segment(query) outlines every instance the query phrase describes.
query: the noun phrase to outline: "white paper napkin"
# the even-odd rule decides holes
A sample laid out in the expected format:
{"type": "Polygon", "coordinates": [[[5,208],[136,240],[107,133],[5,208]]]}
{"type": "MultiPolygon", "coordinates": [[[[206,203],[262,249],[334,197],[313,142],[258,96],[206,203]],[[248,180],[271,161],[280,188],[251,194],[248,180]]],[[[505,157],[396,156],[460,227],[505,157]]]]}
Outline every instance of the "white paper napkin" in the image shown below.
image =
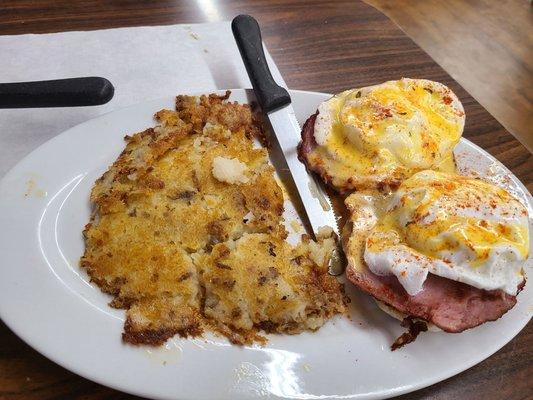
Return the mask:
{"type": "MultiPolygon", "coordinates": [[[[232,35],[229,21],[215,23],[110,29],[106,30],[30,35],[0,36],[0,82],[9,82],[56,79],[86,76],[101,76],[110,80],[115,88],[115,97],[107,105],[90,107],[0,110],[0,178],[25,155],[52,137],[77,124],[109,111],[147,100],[189,92],[207,92],[218,89],[247,88],[251,86],[232,35]]],[[[270,55],[266,51],[268,61],[274,77],[278,83],[285,85],[270,55]]]]}

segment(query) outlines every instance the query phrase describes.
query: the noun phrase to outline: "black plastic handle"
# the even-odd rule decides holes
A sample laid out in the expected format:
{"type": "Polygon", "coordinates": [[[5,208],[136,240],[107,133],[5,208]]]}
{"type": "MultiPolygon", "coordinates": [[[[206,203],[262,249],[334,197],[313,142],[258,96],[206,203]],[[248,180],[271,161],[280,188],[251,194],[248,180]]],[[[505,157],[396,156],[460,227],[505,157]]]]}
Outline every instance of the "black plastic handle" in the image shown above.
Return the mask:
{"type": "Polygon", "coordinates": [[[252,17],[248,15],[239,15],[232,20],[232,30],[238,47],[259,104],[264,112],[269,112],[291,103],[290,95],[287,90],[277,84],[274,80],[267,64],[262,44],[261,34],[259,26],[256,20],[252,17]]]}
{"type": "Polygon", "coordinates": [[[107,79],[99,77],[84,77],[78,78],[42,81],[11,83],[4,83],[0,84],[0,108],[28,108],[51,107],[67,107],[101,105],[108,102],[113,98],[114,92],[114,87],[107,79]]]}

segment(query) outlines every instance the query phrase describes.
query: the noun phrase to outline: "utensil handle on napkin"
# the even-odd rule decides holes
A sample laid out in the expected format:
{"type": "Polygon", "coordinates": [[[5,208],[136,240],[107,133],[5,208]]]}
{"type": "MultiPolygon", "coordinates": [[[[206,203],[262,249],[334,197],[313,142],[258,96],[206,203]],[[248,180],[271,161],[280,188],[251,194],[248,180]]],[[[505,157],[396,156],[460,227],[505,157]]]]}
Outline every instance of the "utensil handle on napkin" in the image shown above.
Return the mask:
{"type": "Polygon", "coordinates": [[[28,108],[51,107],[67,107],[101,105],[106,103],[111,100],[114,94],[114,87],[107,79],[99,77],[83,77],[77,78],[41,81],[10,83],[4,83],[0,84],[0,108],[28,108]]]}
{"type": "Polygon", "coordinates": [[[256,20],[252,17],[248,15],[239,15],[232,20],[232,31],[251,82],[257,99],[264,113],[266,113],[291,103],[291,99],[287,90],[277,84],[274,80],[268,66],[263,49],[260,29],[256,20]]]}

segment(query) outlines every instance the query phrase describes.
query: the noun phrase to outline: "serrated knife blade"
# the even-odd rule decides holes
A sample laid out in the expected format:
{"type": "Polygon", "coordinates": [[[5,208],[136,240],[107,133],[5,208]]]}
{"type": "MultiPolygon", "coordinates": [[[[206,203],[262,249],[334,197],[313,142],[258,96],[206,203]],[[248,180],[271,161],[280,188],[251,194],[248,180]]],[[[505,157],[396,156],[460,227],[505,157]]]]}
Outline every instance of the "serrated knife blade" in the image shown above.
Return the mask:
{"type": "MultiPolygon", "coordinates": [[[[292,106],[290,96],[286,89],[278,85],[274,80],[270,72],[264,53],[259,25],[253,17],[246,15],[240,15],[232,20],[232,30],[256,97],[272,128],[269,137],[269,143],[275,148],[270,153],[271,157],[277,158],[274,163],[281,178],[287,186],[293,202],[310,234],[315,238],[321,227],[329,226],[339,235],[337,220],[329,198],[313,175],[308,173],[305,166],[298,160],[298,146],[301,131],[292,106]]],[[[341,247],[339,243],[329,263],[329,273],[337,276],[343,272],[345,264],[341,247]]]]}
{"type": "Polygon", "coordinates": [[[302,208],[305,213],[306,220],[309,224],[313,234],[317,234],[320,228],[325,226],[329,226],[338,234],[337,220],[331,204],[327,195],[322,189],[320,183],[316,181],[314,175],[308,173],[304,164],[302,164],[298,158],[297,148],[299,143],[301,130],[293,109],[292,105],[288,105],[266,114],[272,128],[272,135],[269,135],[269,140],[271,144],[278,148],[277,150],[283,153],[286,164],[296,190],[299,200],[302,204],[302,208]]]}

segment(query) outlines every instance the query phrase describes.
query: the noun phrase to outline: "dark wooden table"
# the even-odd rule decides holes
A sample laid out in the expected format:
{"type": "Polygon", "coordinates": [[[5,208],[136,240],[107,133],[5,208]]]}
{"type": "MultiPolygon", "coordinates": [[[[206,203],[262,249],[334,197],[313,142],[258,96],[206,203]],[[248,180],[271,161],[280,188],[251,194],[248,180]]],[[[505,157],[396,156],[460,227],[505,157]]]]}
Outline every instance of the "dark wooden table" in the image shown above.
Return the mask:
{"type": "MultiPolygon", "coordinates": [[[[252,14],[260,21],[265,42],[290,88],[327,92],[333,92],[402,77],[421,77],[443,82],[451,87],[463,102],[467,116],[464,136],[495,156],[515,173],[529,189],[533,192],[533,156],[440,67],[394,24],[374,8],[356,0],[330,2],[286,0],[272,1],[229,1],[215,0],[202,2],[131,0],[112,1],[100,0],[70,1],[48,0],[2,0],[0,7],[0,34],[41,33],[74,30],[86,30],[128,26],[202,22],[230,19],[240,13],[252,14]]],[[[82,378],[56,365],[32,349],[14,335],[5,325],[0,323],[0,399],[87,399],[133,399],[134,397],[107,388],[82,378]]],[[[516,338],[490,358],[457,376],[412,394],[405,395],[400,399],[420,399],[517,400],[533,398],[533,324],[530,323],[516,338]]],[[[496,75],[493,79],[508,79],[496,75]]],[[[450,347],[450,358],[455,350],[450,347]]],[[[356,379],[348,375],[345,379],[356,379]]]]}

